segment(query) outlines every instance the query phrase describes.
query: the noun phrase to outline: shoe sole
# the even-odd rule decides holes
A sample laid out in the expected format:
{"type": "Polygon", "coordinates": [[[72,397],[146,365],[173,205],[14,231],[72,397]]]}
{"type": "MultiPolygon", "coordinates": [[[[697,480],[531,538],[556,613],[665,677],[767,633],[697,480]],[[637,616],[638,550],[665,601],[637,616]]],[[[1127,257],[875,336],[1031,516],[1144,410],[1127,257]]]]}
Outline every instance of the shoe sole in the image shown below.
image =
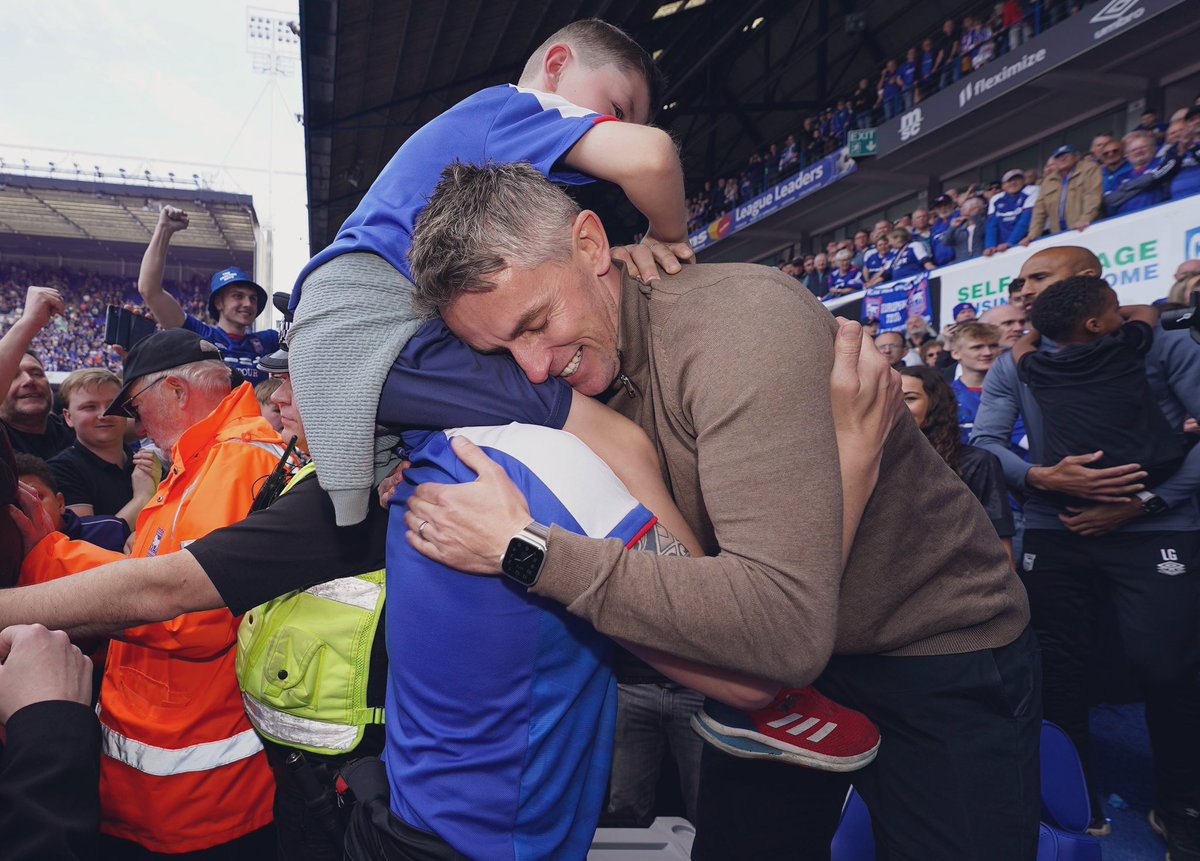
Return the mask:
{"type": "Polygon", "coordinates": [[[876,757],[880,746],[879,741],[869,750],[852,757],[834,757],[813,752],[784,751],[767,745],[750,736],[748,732],[726,727],[709,718],[709,722],[701,720],[698,714],[693,714],[690,720],[692,728],[703,740],[726,753],[739,758],[777,761],[815,770],[842,773],[860,770],[870,764],[876,757]]]}
{"type": "Polygon", "coordinates": [[[1156,811],[1151,810],[1148,815],[1148,822],[1152,830],[1159,836],[1166,840],[1166,829],[1161,823],[1156,814],[1156,811]]]}

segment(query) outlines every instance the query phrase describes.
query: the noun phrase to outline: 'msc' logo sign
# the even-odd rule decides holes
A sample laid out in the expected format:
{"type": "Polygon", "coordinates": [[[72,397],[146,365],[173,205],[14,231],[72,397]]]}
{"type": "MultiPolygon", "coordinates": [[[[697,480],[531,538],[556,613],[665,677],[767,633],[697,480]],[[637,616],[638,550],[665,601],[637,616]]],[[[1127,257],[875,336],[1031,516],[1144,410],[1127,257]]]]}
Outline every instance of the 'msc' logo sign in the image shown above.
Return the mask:
{"type": "Polygon", "coordinates": [[[1200,259],[1200,226],[1186,231],[1184,245],[1185,259],[1200,259]]]}

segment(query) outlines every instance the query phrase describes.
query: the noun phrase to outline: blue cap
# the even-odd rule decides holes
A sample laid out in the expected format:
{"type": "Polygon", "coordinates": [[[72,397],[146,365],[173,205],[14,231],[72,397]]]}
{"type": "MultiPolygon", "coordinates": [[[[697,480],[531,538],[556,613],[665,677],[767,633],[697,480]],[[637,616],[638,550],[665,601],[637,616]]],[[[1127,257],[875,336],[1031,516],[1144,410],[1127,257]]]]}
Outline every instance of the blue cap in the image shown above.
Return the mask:
{"type": "Polygon", "coordinates": [[[956,320],[959,314],[963,311],[969,309],[973,312],[977,313],[977,308],[972,303],[964,302],[954,306],[952,313],[952,318],[956,320]]]}
{"type": "Polygon", "coordinates": [[[265,289],[256,283],[249,275],[239,268],[235,267],[230,267],[213,274],[210,284],[210,295],[208,303],[208,310],[214,320],[219,319],[219,314],[215,306],[214,299],[221,290],[235,284],[247,284],[255,289],[258,306],[258,313],[261,314],[269,301],[265,289]]]}
{"type": "Polygon", "coordinates": [[[1079,149],[1073,145],[1069,144],[1065,144],[1054,151],[1051,157],[1056,158],[1066,155],[1076,155],[1080,154],[1079,149]]]}

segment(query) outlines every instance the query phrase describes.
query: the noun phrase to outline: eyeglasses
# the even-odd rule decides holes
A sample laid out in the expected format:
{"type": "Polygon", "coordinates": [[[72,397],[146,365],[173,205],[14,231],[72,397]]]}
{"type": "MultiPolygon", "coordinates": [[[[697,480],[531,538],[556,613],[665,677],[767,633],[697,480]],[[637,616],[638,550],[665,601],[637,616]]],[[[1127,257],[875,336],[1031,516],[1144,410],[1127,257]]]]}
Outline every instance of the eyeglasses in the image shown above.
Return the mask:
{"type": "Polygon", "coordinates": [[[1122,150],[1119,148],[1114,149],[1101,150],[1101,155],[1107,157],[1118,156],[1122,154],[1122,150]]]}
{"type": "Polygon", "coordinates": [[[168,377],[162,377],[157,380],[144,387],[141,391],[127,399],[126,403],[123,407],[123,412],[127,416],[135,421],[140,421],[140,415],[137,407],[134,406],[134,401],[141,397],[156,385],[168,377]]]}

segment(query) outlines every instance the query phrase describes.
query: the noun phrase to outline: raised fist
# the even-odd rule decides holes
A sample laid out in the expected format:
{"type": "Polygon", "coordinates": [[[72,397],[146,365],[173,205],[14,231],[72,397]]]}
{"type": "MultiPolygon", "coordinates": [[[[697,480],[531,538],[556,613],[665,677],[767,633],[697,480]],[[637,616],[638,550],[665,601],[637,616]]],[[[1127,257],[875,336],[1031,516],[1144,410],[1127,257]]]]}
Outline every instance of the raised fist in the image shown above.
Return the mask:
{"type": "Polygon", "coordinates": [[[163,206],[160,212],[158,222],[158,229],[163,230],[169,236],[179,231],[188,229],[189,223],[189,216],[184,210],[171,206],[163,206]]]}
{"type": "Polygon", "coordinates": [[[35,286],[29,286],[22,317],[32,322],[39,330],[45,327],[54,316],[62,314],[64,310],[64,301],[59,291],[54,288],[35,286]]]}

